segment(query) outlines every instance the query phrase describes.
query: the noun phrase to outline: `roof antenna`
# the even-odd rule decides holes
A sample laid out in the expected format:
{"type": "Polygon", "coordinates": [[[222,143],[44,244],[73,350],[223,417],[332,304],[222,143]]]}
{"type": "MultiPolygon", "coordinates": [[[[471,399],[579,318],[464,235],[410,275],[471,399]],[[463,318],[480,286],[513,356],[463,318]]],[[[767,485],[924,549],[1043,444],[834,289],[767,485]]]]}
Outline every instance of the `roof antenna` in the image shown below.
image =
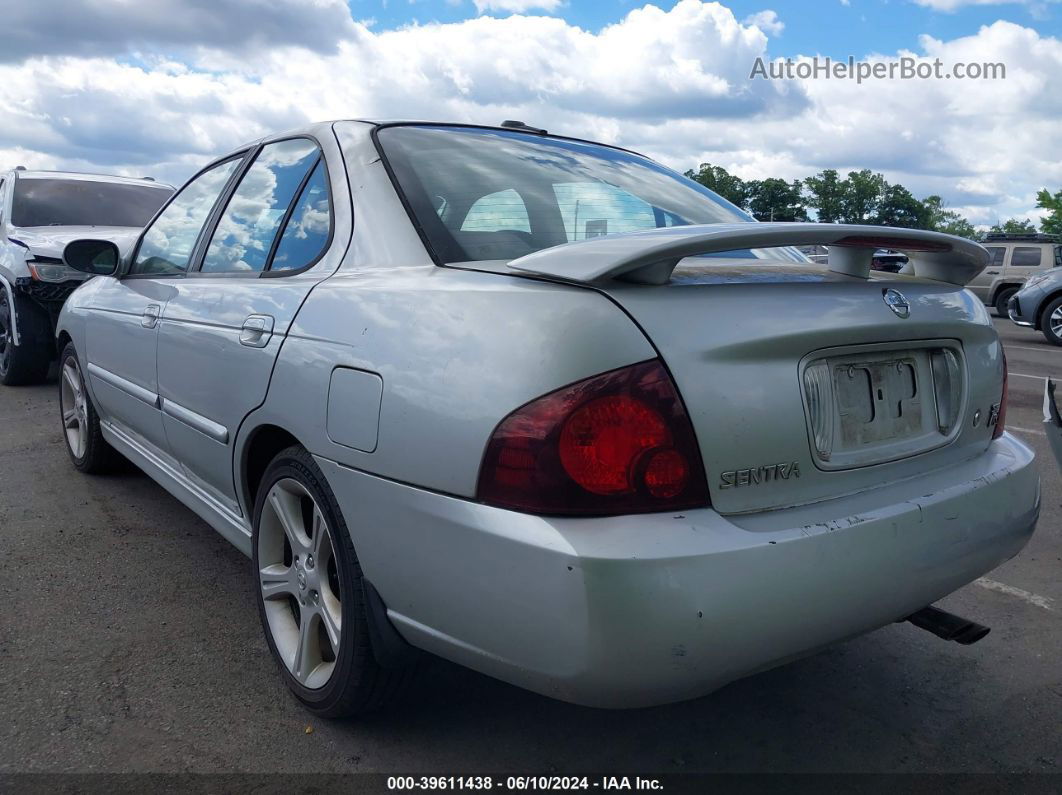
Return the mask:
{"type": "Polygon", "coordinates": [[[525,132],[529,132],[541,135],[547,135],[547,130],[530,126],[521,121],[515,120],[505,120],[499,125],[503,128],[520,130],[525,132]]]}

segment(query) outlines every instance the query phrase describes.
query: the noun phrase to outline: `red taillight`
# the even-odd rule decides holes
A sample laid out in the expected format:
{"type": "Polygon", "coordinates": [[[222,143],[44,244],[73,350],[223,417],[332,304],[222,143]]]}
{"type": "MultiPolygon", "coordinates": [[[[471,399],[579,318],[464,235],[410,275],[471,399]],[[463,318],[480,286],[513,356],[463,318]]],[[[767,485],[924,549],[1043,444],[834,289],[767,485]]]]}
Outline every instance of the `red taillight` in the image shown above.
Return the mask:
{"type": "Polygon", "coordinates": [[[1005,427],[1008,397],[1008,367],[1005,352],[1003,352],[1001,347],[1003,373],[1002,390],[997,418],[992,438],[997,439],[1001,437],[1005,431],[1005,427]]]}
{"type": "Polygon", "coordinates": [[[675,510],[709,505],[707,483],[692,426],[671,379],[660,362],[655,360],[599,375],[553,392],[514,411],[497,427],[488,444],[479,478],[478,498],[484,502],[506,508],[541,514],[601,515],[675,510]]]}

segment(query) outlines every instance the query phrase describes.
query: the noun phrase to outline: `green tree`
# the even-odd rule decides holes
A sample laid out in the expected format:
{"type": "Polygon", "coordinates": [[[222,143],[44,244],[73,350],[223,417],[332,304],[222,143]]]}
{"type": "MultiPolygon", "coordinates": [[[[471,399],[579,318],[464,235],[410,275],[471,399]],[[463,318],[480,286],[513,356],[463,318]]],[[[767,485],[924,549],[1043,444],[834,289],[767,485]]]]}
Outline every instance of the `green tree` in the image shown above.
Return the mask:
{"type": "Polygon", "coordinates": [[[924,204],[913,196],[908,189],[899,184],[891,185],[884,183],[876,211],[872,222],[876,224],[898,227],[924,229],[928,227],[930,213],[924,204]]]}
{"type": "Polygon", "coordinates": [[[806,204],[816,211],[817,221],[825,223],[832,223],[838,221],[843,215],[845,207],[845,198],[846,182],[840,179],[838,173],[835,169],[827,169],[814,176],[806,178],[803,182],[809,196],[806,204]]]}
{"type": "Polygon", "coordinates": [[[1048,234],[1062,235],[1062,189],[1051,195],[1046,188],[1037,192],[1037,207],[1048,210],[1049,214],[1041,220],[1041,231],[1048,234]]]}
{"type": "Polygon", "coordinates": [[[709,163],[702,163],[697,171],[690,170],[685,172],[685,176],[703,185],[739,207],[747,210],[747,185],[741,178],[730,174],[723,168],[719,166],[714,166],[709,163]]]}
{"type": "Polygon", "coordinates": [[[879,203],[886,186],[884,175],[872,173],[869,169],[864,169],[857,172],[849,172],[848,176],[844,183],[844,187],[841,220],[847,223],[868,223],[877,213],[879,203]]]}
{"type": "Polygon", "coordinates": [[[769,178],[764,180],[751,181],[746,184],[748,195],[748,209],[758,221],[807,221],[808,217],[804,204],[800,179],[789,183],[779,178],[769,178]]]}
{"type": "Polygon", "coordinates": [[[929,195],[922,202],[928,212],[928,224],[925,228],[975,240],[979,234],[973,225],[956,211],[948,209],[942,198],[938,195],[929,195]]]}
{"type": "Polygon", "coordinates": [[[1035,226],[1029,221],[1024,219],[1011,218],[1001,224],[997,224],[992,226],[989,231],[990,234],[1035,234],[1037,230],[1035,226]]]}

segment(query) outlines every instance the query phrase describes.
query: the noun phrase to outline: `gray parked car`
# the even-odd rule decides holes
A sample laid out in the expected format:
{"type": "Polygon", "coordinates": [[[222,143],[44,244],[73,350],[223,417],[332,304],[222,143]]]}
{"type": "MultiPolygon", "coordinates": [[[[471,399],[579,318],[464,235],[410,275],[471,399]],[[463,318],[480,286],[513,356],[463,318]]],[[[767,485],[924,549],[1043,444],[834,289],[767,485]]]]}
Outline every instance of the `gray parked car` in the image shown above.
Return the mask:
{"type": "Polygon", "coordinates": [[[1039,482],[1030,448],[1004,431],[1007,395],[1003,351],[986,309],[962,286],[985,265],[984,248],[939,233],[862,226],[759,223],[701,186],[635,153],[510,123],[497,127],[345,121],[324,123],[250,144],[208,165],[176,194],[125,257],[110,243],[85,239],[66,247],[67,264],[99,275],[74,292],[60,316],[62,426],[72,460],[82,472],[100,471],[121,452],[253,559],[254,591],[268,644],[289,687],[312,712],[335,716],[379,706],[407,679],[418,648],[555,698],[611,708],[657,704],[701,695],[735,679],[906,617],[944,637],[972,643],[988,629],[927,606],[1015,555],[1031,536],[1039,511],[1039,482]],[[909,253],[915,276],[870,271],[879,246],[909,253]],[[828,245],[828,264],[810,264],[789,245],[828,245]]]}
{"type": "Polygon", "coordinates": [[[1008,315],[1014,323],[1039,330],[1050,343],[1062,346],[1062,268],[1047,271],[1029,279],[1022,288],[1008,300],[1008,315]]]}
{"type": "Polygon", "coordinates": [[[64,300],[88,276],[63,264],[62,253],[67,242],[88,236],[106,239],[123,246],[135,239],[138,233],[173,192],[173,187],[149,180],[102,175],[51,171],[31,171],[20,167],[0,175],[0,383],[7,385],[35,383],[44,379],[58,352],[54,349],[55,323],[64,300]]]}

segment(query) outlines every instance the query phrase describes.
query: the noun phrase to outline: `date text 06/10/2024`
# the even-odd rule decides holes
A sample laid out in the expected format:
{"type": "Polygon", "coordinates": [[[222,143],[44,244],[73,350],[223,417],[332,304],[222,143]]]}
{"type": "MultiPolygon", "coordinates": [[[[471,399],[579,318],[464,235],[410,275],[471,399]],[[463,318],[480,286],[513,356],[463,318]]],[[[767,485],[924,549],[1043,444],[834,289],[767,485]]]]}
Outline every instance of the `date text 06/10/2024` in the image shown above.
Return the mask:
{"type": "Polygon", "coordinates": [[[488,776],[388,776],[387,789],[393,791],[440,791],[469,790],[488,791],[496,789],[500,791],[531,791],[598,790],[606,791],[627,790],[653,791],[662,790],[663,786],[659,779],[642,777],[616,776],[589,777],[585,776],[523,776],[518,775],[499,778],[488,776]]]}

